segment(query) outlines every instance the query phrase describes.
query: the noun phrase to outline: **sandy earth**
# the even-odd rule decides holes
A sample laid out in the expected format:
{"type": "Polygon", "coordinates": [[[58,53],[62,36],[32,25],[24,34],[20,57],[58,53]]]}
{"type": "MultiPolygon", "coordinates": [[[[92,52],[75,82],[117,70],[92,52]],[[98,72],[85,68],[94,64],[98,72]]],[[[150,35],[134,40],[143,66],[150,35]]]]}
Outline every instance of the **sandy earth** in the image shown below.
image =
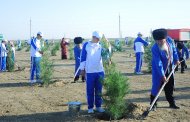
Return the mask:
{"type": "MultiPolygon", "coordinates": [[[[55,66],[54,79],[59,81],[47,87],[30,86],[28,83],[30,66],[30,62],[29,53],[24,51],[17,52],[17,63],[22,66],[27,68],[23,71],[18,71],[11,73],[0,73],[0,121],[10,122],[15,121],[40,122],[47,121],[51,122],[62,121],[104,121],[97,119],[96,114],[92,115],[88,115],[86,109],[87,109],[86,100],[85,83],[80,82],[75,84],[71,83],[73,80],[74,65],[74,61],[68,60],[60,61],[60,51],[57,55],[59,56],[52,57],[55,62],[55,66]],[[68,111],[67,101],[78,101],[82,102],[82,109],[78,116],[71,116],[68,111]]],[[[124,75],[128,76],[131,88],[131,92],[126,98],[127,101],[132,103],[136,106],[133,115],[126,115],[126,117],[119,121],[139,121],[152,122],[157,121],[186,122],[190,121],[190,68],[184,74],[176,73],[175,77],[176,79],[176,89],[175,93],[176,103],[182,108],[178,110],[174,110],[169,108],[163,92],[160,98],[158,105],[159,107],[156,112],[151,112],[148,117],[144,120],[138,120],[138,116],[142,114],[145,109],[149,106],[149,99],[151,83],[151,74],[146,74],[139,76],[134,75],[133,72],[135,64],[135,60],[134,57],[128,57],[131,50],[127,48],[126,52],[119,53],[115,53],[113,59],[116,64],[118,68],[124,75]]],[[[146,70],[146,65],[145,63],[142,70],[146,70]]],[[[186,63],[190,66],[190,61],[186,63]]]]}

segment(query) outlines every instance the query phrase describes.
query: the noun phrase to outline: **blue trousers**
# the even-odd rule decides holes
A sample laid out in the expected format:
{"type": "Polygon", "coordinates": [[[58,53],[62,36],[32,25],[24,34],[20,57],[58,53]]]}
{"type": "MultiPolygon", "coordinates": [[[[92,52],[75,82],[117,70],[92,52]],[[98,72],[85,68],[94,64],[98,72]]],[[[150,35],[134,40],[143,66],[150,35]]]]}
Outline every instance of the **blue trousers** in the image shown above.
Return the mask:
{"type": "Polygon", "coordinates": [[[0,66],[1,64],[1,69],[0,70],[2,71],[6,71],[6,58],[8,57],[0,57],[1,58],[0,61],[1,59],[1,63],[0,66]]]}
{"type": "Polygon", "coordinates": [[[143,52],[137,52],[136,55],[136,67],[135,72],[141,72],[141,70],[143,59],[143,52]]]}
{"type": "Polygon", "coordinates": [[[86,90],[87,94],[87,97],[88,109],[92,109],[94,106],[94,101],[96,106],[97,107],[101,107],[102,101],[101,95],[102,93],[102,86],[101,79],[105,78],[104,77],[104,72],[100,72],[98,73],[87,73],[86,76],[86,85],[87,83],[86,87],[87,91],[86,90]]]}
{"type": "Polygon", "coordinates": [[[40,69],[40,65],[41,57],[31,57],[31,73],[30,80],[34,80],[34,76],[36,73],[36,80],[39,80],[40,78],[40,71],[41,73],[40,69]]]}

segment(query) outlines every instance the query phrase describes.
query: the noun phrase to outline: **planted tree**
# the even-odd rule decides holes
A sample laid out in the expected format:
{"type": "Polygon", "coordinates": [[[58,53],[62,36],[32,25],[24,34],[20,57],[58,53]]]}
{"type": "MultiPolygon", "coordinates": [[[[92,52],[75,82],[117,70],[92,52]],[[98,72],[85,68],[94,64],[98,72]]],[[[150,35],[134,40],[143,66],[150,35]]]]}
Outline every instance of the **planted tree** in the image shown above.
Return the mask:
{"type": "Polygon", "coordinates": [[[51,51],[51,56],[56,56],[57,51],[61,48],[60,47],[59,43],[55,43],[51,51]]]}
{"type": "Polygon", "coordinates": [[[186,44],[186,46],[189,50],[190,48],[190,44],[189,40],[186,44]]]}
{"type": "Polygon", "coordinates": [[[13,51],[10,43],[8,43],[7,48],[9,52],[8,51],[7,58],[7,69],[9,72],[13,72],[14,70],[14,52],[13,51]]]}
{"type": "Polygon", "coordinates": [[[148,66],[147,72],[151,73],[152,69],[152,62],[151,64],[152,56],[152,52],[151,51],[152,47],[154,44],[155,43],[152,37],[150,39],[150,44],[146,47],[145,48],[145,56],[144,54],[145,63],[147,63],[147,68],[148,66]]]}
{"type": "Polygon", "coordinates": [[[25,52],[29,52],[30,51],[30,47],[32,46],[28,45],[27,46],[27,47],[25,51],[25,52]]]}
{"type": "Polygon", "coordinates": [[[129,92],[129,85],[127,77],[123,76],[120,72],[116,70],[116,67],[114,63],[110,64],[111,58],[112,55],[110,54],[109,49],[110,46],[108,42],[104,37],[101,41],[103,46],[104,51],[105,50],[102,54],[105,71],[105,75],[106,74],[104,81],[103,79],[102,81],[105,91],[104,95],[103,93],[103,98],[105,105],[106,109],[106,113],[110,116],[111,119],[115,119],[116,120],[124,116],[127,106],[126,102],[124,98],[129,92]]]}
{"type": "Polygon", "coordinates": [[[128,47],[132,47],[134,42],[133,39],[130,39],[128,42],[128,47]]]}
{"type": "Polygon", "coordinates": [[[115,66],[109,65],[111,66],[107,67],[106,72],[107,73],[103,83],[105,90],[106,91],[104,97],[103,97],[107,111],[110,116],[110,118],[115,119],[115,120],[123,117],[126,111],[127,106],[124,98],[129,92],[129,86],[128,79],[124,76],[118,71],[116,70],[115,66]]]}
{"type": "Polygon", "coordinates": [[[42,82],[43,80],[44,85],[50,85],[48,84],[52,83],[53,71],[54,71],[53,68],[53,62],[54,61],[50,60],[50,54],[51,56],[49,49],[48,51],[49,46],[45,46],[43,49],[43,51],[44,53],[40,64],[41,68],[41,75],[40,75],[42,82]]]}

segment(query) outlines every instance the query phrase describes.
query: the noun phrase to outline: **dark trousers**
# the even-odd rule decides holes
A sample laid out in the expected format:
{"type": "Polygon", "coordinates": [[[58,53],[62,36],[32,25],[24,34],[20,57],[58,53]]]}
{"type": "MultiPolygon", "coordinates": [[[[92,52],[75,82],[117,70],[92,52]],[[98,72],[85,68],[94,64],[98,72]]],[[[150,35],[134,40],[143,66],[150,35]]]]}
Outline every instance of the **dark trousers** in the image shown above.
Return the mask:
{"type": "Polygon", "coordinates": [[[61,56],[62,60],[65,59],[67,59],[67,55],[63,55],[61,56]]]}
{"type": "MultiPolygon", "coordinates": [[[[165,85],[164,89],[166,98],[170,105],[171,105],[175,104],[174,97],[173,98],[174,84],[174,75],[172,74],[167,84],[165,85]]],[[[167,71],[166,76],[167,78],[169,74],[169,73],[167,71]]]]}
{"type": "MultiPolygon", "coordinates": [[[[175,103],[174,96],[173,98],[174,84],[174,77],[172,74],[167,84],[165,85],[164,90],[166,99],[169,103],[170,105],[174,105],[175,103]]],[[[151,95],[150,97],[151,101],[150,104],[151,104],[156,96],[151,95]]],[[[169,74],[169,73],[167,71],[166,76],[167,78],[169,74]]],[[[153,105],[157,105],[157,103],[156,103],[153,105]]],[[[161,87],[163,84],[162,82],[161,87]]]]}
{"type": "MultiPolygon", "coordinates": [[[[181,64],[181,72],[184,72],[185,71],[186,63],[184,59],[185,58],[179,58],[180,61],[182,61],[181,64]],[[183,62],[183,60],[184,60],[184,61],[183,62]]],[[[175,70],[176,71],[178,71],[178,65],[175,70]]]]}

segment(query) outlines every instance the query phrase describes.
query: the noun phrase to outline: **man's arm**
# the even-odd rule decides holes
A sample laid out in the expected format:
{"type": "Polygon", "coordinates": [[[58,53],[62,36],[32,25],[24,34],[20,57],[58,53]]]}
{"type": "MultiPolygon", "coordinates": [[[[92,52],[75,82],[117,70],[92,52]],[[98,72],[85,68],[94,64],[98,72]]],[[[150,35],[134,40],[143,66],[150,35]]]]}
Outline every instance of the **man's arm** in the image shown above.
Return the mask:
{"type": "Polygon", "coordinates": [[[87,41],[83,46],[81,53],[80,64],[80,68],[81,70],[85,70],[86,63],[86,59],[87,55],[86,46],[88,43],[87,41]]]}
{"type": "Polygon", "coordinates": [[[139,40],[142,44],[143,43],[144,46],[148,46],[149,44],[149,43],[141,38],[139,38],[139,40]]]}
{"type": "Polygon", "coordinates": [[[189,59],[189,52],[186,46],[184,46],[184,50],[186,57],[186,59],[189,59]]]}
{"type": "Polygon", "coordinates": [[[152,60],[155,65],[154,64],[154,68],[153,66],[152,68],[157,71],[159,76],[165,77],[165,73],[163,68],[163,64],[160,58],[159,49],[155,46],[157,45],[153,46],[151,50],[152,52],[152,60]]]}

